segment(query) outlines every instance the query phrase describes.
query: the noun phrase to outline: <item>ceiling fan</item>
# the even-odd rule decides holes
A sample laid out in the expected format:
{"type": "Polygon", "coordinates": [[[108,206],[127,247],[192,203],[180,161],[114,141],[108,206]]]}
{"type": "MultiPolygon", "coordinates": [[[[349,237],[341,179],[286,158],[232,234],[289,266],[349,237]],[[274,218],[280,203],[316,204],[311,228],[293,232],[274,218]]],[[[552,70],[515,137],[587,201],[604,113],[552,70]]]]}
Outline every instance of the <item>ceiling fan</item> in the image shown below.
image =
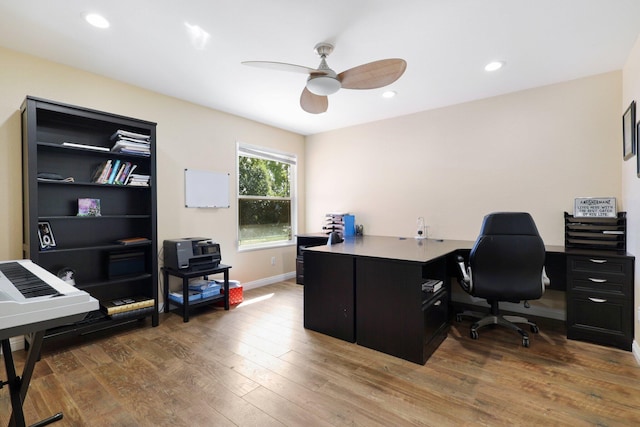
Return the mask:
{"type": "Polygon", "coordinates": [[[328,100],[327,96],[336,92],[340,89],[373,89],[386,86],[394,82],[401,77],[406,68],[406,60],[396,58],[380,60],[360,65],[337,74],[327,65],[326,58],[333,51],[334,45],[327,43],[318,43],[313,50],[321,57],[321,62],[317,69],[303,66],[285,63],[264,61],[245,61],[241,63],[250,66],[309,74],[306,85],[302,92],[300,99],[300,104],[303,110],[313,114],[326,113],[328,106],[328,100]]]}

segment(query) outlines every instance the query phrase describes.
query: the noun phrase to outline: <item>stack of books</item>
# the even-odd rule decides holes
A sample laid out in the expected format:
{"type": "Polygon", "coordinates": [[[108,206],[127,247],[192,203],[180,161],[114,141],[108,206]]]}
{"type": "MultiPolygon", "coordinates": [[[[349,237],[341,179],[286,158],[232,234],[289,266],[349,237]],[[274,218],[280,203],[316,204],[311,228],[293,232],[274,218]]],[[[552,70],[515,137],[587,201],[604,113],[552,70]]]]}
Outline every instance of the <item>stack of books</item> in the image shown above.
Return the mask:
{"type": "Polygon", "coordinates": [[[111,136],[111,141],[115,143],[111,149],[112,152],[149,157],[150,155],[150,136],[124,130],[118,130],[111,136]]]}
{"type": "Polygon", "coordinates": [[[108,315],[113,319],[118,319],[122,318],[135,317],[153,312],[155,300],[151,298],[140,296],[136,296],[134,297],[121,298],[108,301],[101,301],[100,305],[101,311],[108,315]]]}
{"type": "Polygon", "coordinates": [[[114,160],[109,159],[99,165],[95,170],[91,181],[95,183],[108,184],[124,185],[129,181],[131,176],[137,165],[127,161],[122,161],[118,159],[114,160]]]}
{"type": "Polygon", "coordinates": [[[130,175],[126,184],[126,185],[135,186],[141,186],[148,187],[150,182],[150,177],[149,175],[137,174],[130,174],[130,175]]]}

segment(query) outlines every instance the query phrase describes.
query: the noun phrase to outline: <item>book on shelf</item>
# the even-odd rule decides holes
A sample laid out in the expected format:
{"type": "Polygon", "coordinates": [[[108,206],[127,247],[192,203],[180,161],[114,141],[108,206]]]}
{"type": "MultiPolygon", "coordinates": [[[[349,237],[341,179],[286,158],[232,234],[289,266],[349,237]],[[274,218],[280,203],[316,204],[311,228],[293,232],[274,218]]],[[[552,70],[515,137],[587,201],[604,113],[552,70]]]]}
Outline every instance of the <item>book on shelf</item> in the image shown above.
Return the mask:
{"type": "Polygon", "coordinates": [[[150,242],[150,239],[143,237],[133,237],[129,238],[125,238],[116,240],[117,243],[124,245],[132,245],[146,243],[150,242]]]}
{"type": "Polygon", "coordinates": [[[142,296],[136,296],[132,297],[121,298],[107,301],[101,301],[100,305],[102,311],[111,316],[118,313],[121,313],[143,308],[153,307],[155,303],[155,299],[142,296]]]}
{"type": "Polygon", "coordinates": [[[154,309],[153,305],[148,307],[143,307],[121,312],[116,313],[108,315],[115,320],[127,318],[132,318],[153,313],[154,309]]]}
{"type": "Polygon", "coordinates": [[[122,138],[128,138],[136,140],[145,141],[149,141],[150,139],[150,135],[147,135],[130,131],[120,129],[113,133],[110,139],[113,141],[122,138]]]}
{"type": "Polygon", "coordinates": [[[124,154],[141,156],[150,157],[150,135],[146,135],[134,132],[122,130],[118,130],[110,137],[114,144],[110,150],[110,151],[124,154]]]}
{"type": "Polygon", "coordinates": [[[150,179],[150,175],[136,174],[132,174],[134,173],[130,174],[126,185],[137,186],[149,186],[150,179]]]}
{"type": "Polygon", "coordinates": [[[118,159],[117,158],[113,164],[113,167],[110,172],[109,177],[106,183],[109,184],[113,184],[114,181],[121,162],[122,161],[118,159]]]}
{"type": "Polygon", "coordinates": [[[131,167],[131,163],[129,162],[122,162],[114,180],[114,184],[121,184],[120,180],[122,179],[122,175],[124,174],[127,169],[131,167]]]}
{"type": "Polygon", "coordinates": [[[132,155],[149,156],[150,154],[150,148],[148,145],[135,143],[131,142],[126,142],[120,141],[115,144],[111,150],[113,152],[128,154],[132,155]]]}
{"type": "Polygon", "coordinates": [[[125,185],[130,178],[132,173],[137,167],[137,165],[130,162],[118,160],[113,160],[109,159],[97,166],[92,175],[91,181],[94,183],[121,185],[125,185]]]}
{"type": "Polygon", "coordinates": [[[109,159],[103,162],[96,167],[92,176],[92,182],[97,183],[105,183],[108,176],[111,170],[112,160],[109,159]]]}
{"type": "Polygon", "coordinates": [[[106,147],[96,146],[92,145],[82,144],[70,142],[63,142],[62,145],[68,147],[79,148],[97,151],[110,151],[110,149],[106,147]]]}

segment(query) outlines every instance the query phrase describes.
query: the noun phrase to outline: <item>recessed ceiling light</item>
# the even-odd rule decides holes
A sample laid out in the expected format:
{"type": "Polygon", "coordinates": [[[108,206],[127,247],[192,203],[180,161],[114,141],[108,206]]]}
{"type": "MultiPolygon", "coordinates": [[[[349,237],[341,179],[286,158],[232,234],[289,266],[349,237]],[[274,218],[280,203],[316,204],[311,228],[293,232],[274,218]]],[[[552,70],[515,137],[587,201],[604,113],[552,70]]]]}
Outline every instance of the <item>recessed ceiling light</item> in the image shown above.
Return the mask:
{"type": "Polygon", "coordinates": [[[108,28],[110,25],[109,21],[101,15],[100,15],[96,13],[89,13],[85,15],[85,20],[90,24],[95,27],[99,28],[104,29],[108,28]]]}
{"type": "Polygon", "coordinates": [[[384,98],[391,98],[395,97],[397,93],[395,91],[391,91],[391,90],[383,93],[382,96],[384,98]]]}
{"type": "Polygon", "coordinates": [[[489,62],[485,67],[485,71],[489,71],[489,72],[498,70],[504,66],[506,62],[500,61],[489,62]]]}

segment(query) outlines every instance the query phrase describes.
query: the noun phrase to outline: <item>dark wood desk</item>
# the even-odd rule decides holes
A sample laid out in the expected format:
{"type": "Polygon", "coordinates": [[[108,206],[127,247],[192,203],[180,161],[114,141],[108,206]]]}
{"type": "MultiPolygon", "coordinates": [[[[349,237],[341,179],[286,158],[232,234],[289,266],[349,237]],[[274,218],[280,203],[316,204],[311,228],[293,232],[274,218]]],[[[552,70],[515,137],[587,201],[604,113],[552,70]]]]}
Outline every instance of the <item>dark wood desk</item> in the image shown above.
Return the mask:
{"type": "MultiPolygon", "coordinates": [[[[448,329],[448,309],[450,294],[450,277],[457,275],[455,255],[469,253],[474,241],[441,240],[370,236],[348,238],[340,244],[309,247],[304,250],[305,285],[304,300],[304,326],[309,329],[393,355],[422,365],[444,339],[448,329]],[[425,297],[420,286],[427,279],[443,280],[444,285],[441,293],[425,297]]],[[[553,259],[550,276],[558,288],[564,289],[565,279],[564,246],[547,246],[547,253],[553,259]]]]}
{"type": "Polygon", "coordinates": [[[173,304],[182,307],[183,321],[189,322],[189,308],[196,306],[213,303],[222,300],[224,301],[224,309],[229,311],[229,270],[231,266],[221,264],[215,268],[196,270],[178,270],[162,267],[164,278],[164,313],[169,312],[170,304],[173,304]],[[202,277],[206,277],[209,275],[218,274],[223,272],[224,278],[224,294],[217,296],[202,299],[190,302],[189,299],[189,280],[193,278],[202,277]],[[179,303],[169,299],[169,275],[177,277],[182,279],[183,302],[179,303]]]}

